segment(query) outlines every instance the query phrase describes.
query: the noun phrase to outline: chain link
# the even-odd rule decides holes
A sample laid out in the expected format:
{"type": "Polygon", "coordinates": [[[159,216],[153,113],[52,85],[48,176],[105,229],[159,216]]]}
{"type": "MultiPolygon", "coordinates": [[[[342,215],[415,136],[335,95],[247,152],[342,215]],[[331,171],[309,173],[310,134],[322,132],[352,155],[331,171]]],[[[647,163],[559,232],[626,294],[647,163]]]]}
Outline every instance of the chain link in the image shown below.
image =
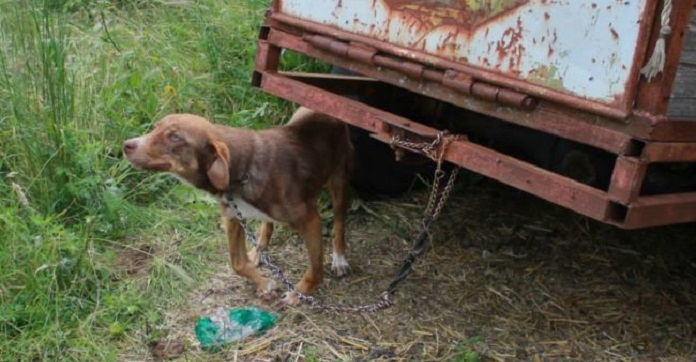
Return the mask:
{"type": "Polygon", "coordinates": [[[269,268],[275,279],[280,281],[289,291],[295,293],[299,301],[313,309],[323,312],[344,313],[361,313],[368,312],[373,313],[391,307],[393,304],[389,294],[383,293],[380,297],[377,303],[362,305],[358,306],[328,305],[322,301],[312,296],[301,293],[295,289],[294,285],[285,275],[282,268],[272,262],[271,257],[259,247],[255,234],[248,226],[236,203],[226,200],[223,202],[225,207],[232,207],[235,212],[235,217],[240,224],[247,238],[260,255],[260,260],[262,264],[269,268]]]}
{"type": "Polygon", "coordinates": [[[448,180],[442,192],[439,192],[441,181],[445,174],[442,168],[445,152],[450,143],[456,140],[456,136],[447,135],[446,131],[440,131],[432,142],[413,142],[401,140],[397,137],[392,137],[390,144],[393,147],[402,147],[421,152],[433,160],[437,162],[432,188],[422,222],[423,229],[415,240],[411,250],[404,260],[400,269],[396,276],[375,303],[349,306],[339,304],[335,305],[329,305],[314,297],[301,293],[295,289],[294,285],[285,275],[282,268],[273,263],[270,256],[258,246],[256,235],[251,230],[236,204],[229,198],[224,198],[222,202],[226,208],[232,208],[235,213],[235,217],[240,224],[247,238],[260,255],[260,260],[262,264],[269,268],[275,279],[280,281],[289,291],[295,294],[300,302],[315,310],[333,313],[374,313],[388,308],[394,305],[392,297],[399,283],[409,275],[412,269],[412,265],[426,250],[426,245],[429,240],[431,224],[439,217],[454,184],[459,168],[455,167],[451,172],[448,180]]]}

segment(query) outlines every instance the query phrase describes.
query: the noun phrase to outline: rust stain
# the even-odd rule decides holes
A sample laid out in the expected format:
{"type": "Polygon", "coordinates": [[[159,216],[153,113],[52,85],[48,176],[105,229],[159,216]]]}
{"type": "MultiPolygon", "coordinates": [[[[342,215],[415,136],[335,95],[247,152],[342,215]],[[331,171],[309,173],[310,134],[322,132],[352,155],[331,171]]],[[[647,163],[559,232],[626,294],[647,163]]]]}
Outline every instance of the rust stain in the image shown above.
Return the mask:
{"type": "Polygon", "coordinates": [[[545,20],[549,20],[550,18],[550,16],[548,12],[545,12],[544,15],[545,20]]]}
{"type": "MultiPolygon", "coordinates": [[[[517,8],[529,2],[529,0],[501,0],[484,2],[480,1],[452,0],[382,0],[391,11],[397,11],[402,12],[410,18],[417,19],[430,29],[443,25],[452,25],[470,30],[482,24],[517,8]]],[[[376,2],[373,0],[373,8],[376,2]]]]}
{"type": "MultiPolygon", "coordinates": [[[[520,7],[528,4],[531,0],[492,0],[488,1],[474,0],[383,0],[379,1],[373,0],[372,5],[373,11],[377,11],[378,7],[383,6],[387,12],[387,22],[386,27],[370,27],[369,33],[375,36],[374,32],[381,31],[381,36],[390,37],[389,31],[393,30],[391,37],[397,37],[406,42],[408,47],[415,49],[426,50],[429,33],[438,28],[446,29],[435,45],[437,54],[444,55],[455,52],[462,47],[461,37],[471,37],[477,28],[485,29],[485,36],[489,37],[490,28],[481,26],[486,23],[495,22],[507,17],[520,7]],[[392,20],[396,21],[401,25],[397,30],[390,27],[392,20]]],[[[522,27],[521,18],[517,17],[517,25],[505,31],[500,40],[488,44],[489,49],[494,45],[498,55],[498,62],[494,62],[497,70],[507,64],[512,72],[518,72],[515,68],[520,66],[525,49],[522,45],[522,27]]]]}
{"type": "Polygon", "coordinates": [[[525,48],[522,44],[522,39],[523,25],[520,17],[517,18],[516,27],[512,27],[505,30],[502,35],[500,40],[496,41],[496,50],[499,62],[506,58],[508,58],[510,69],[515,69],[521,62],[521,58],[524,52],[525,48]]]}
{"type": "Polygon", "coordinates": [[[619,35],[614,28],[610,26],[610,30],[612,37],[614,41],[618,41],[619,37],[619,35]]]}

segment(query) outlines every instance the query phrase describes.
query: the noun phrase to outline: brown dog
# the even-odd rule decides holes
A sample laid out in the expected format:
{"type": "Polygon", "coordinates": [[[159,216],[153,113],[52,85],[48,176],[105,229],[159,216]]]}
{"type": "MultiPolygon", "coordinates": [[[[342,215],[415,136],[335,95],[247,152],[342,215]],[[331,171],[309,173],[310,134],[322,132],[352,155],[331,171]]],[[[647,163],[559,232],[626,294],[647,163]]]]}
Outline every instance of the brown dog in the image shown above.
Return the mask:
{"type": "MultiPolygon", "coordinates": [[[[225,206],[234,201],[244,217],[263,221],[258,239],[260,249],[267,247],[275,222],[285,222],[304,239],[309,257],[309,266],[296,288],[300,293],[312,294],[323,279],[323,246],[320,217],[317,207],[319,194],[324,185],[328,184],[334,212],[332,271],[340,277],[350,270],[345,255],[344,223],[348,198],[348,180],[352,159],[352,149],[346,124],[306,108],[299,108],[286,125],[261,131],[234,128],[212,123],[201,117],[189,114],[176,114],[165,116],[148,135],[125,141],[123,146],[125,155],[134,167],[160,172],[167,172],[196,187],[212,194],[219,200],[229,246],[231,266],[236,273],[254,282],[260,297],[273,297],[275,288],[273,281],[262,276],[256,267],[259,262],[258,250],[254,250],[247,256],[245,235],[232,210],[225,206]]],[[[295,304],[297,296],[289,293],[283,301],[288,304],[295,304]]]]}

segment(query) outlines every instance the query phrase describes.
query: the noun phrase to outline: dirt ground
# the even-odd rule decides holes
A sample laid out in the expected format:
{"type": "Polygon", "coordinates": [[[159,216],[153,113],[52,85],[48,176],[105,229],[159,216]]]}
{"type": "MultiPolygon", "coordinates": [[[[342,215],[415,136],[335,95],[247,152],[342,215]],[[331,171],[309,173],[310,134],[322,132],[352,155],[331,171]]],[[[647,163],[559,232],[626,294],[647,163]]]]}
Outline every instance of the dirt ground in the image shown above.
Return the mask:
{"type": "MultiPolygon", "coordinates": [[[[199,349],[192,331],[197,317],[219,306],[235,307],[253,305],[271,308],[254,296],[252,287],[233,274],[222,256],[217,275],[190,293],[190,307],[168,313],[167,322],[173,332],[161,343],[181,346],[178,360],[235,361],[675,361],[696,361],[696,225],[690,224],[628,232],[597,223],[513,189],[490,182],[457,188],[433,235],[434,247],[397,291],[395,307],[377,314],[351,315],[326,315],[299,307],[279,313],[280,321],[270,332],[214,354],[199,349]]],[[[354,272],[341,280],[331,276],[327,242],[327,276],[317,295],[329,302],[361,303],[374,301],[394,275],[396,267],[410,248],[410,240],[418,231],[419,219],[428,194],[422,190],[392,201],[366,202],[349,216],[349,259],[354,272]]],[[[295,281],[306,267],[305,249],[297,237],[280,227],[271,242],[270,253],[295,281]]],[[[127,360],[155,360],[146,345],[123,358],[127,360]]]]}

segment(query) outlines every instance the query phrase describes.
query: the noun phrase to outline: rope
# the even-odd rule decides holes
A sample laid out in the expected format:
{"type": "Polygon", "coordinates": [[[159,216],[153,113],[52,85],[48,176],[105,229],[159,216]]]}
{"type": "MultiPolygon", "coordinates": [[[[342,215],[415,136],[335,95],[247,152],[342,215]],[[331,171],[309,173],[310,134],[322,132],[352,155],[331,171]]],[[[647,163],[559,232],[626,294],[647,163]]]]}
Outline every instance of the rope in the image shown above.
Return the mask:
{"type": "Polygon", "coordinates": [[[640,73],[646,77],[648,81],[651,81],[653,77],[662,72],[664,68],[666,55],[665,42],[666,37],[671,34],[672,30],[669,24],[672,10],[672,0],[664,0],[664,3],[661,15],[661,24],[660,35],[657,40],[652,54],[645,66],[641,69],[640,73]]]}

